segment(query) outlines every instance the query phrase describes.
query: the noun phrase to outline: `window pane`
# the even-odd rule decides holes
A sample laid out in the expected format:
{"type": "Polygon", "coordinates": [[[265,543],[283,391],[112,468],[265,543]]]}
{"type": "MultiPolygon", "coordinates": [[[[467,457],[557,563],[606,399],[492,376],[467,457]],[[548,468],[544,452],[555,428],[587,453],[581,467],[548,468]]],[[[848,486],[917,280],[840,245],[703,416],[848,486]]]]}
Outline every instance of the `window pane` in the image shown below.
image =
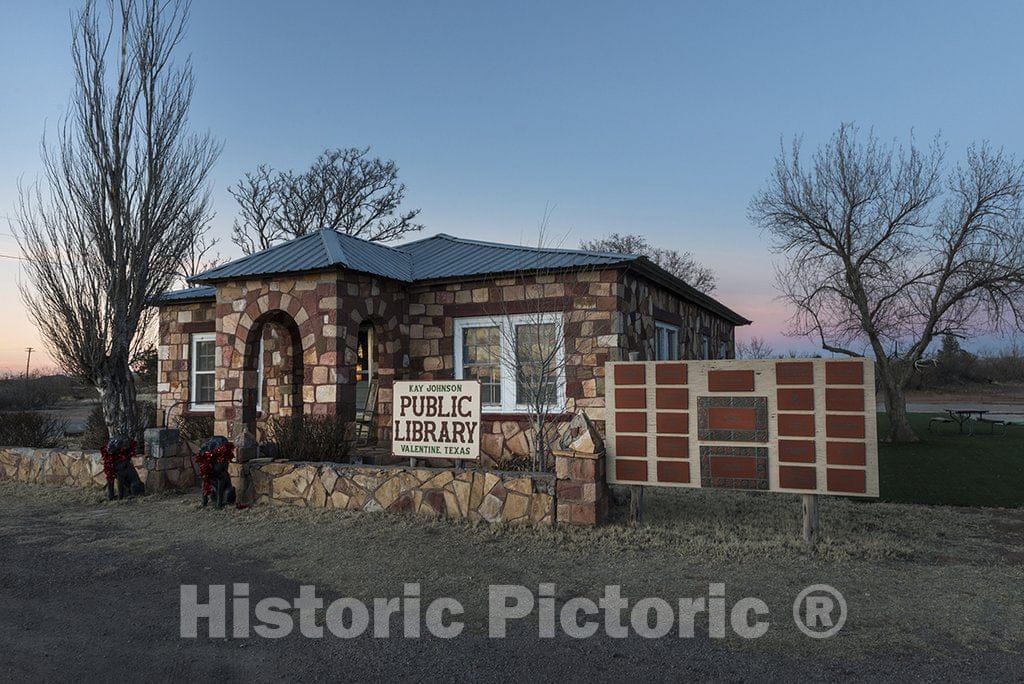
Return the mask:
{"type": "Polygon", "coordinates": [[[197,341],[195,344],[195,370],[199,372],[215,370],[215,342],[211,340],[209,341],[197,341]]]}
{"type": "Polygon", "coordinates": [[[679,357],[679,344],[678,329],[673,326],[659,324],[656,329],[656,360],[677,360],[679,357]]]}
{"type": "Polygon", "coordinates": [[[550,323],[517,325],[515,330],[516,350],[516,402],[521,405],[530,405],[540,402],[553,405],[557,399],[557,384],[559,372],[556,355],[556,326],[550,323]]]}
{"type": "Polygon", "coordinates": [[[501,405],[501,390],[500,383],[501,377],[500,360],[501,338],[499,328],[495,326],[467,328],[463,330],[462,378],[471,380],[478,378],[481,382],[481,400],[483,405],[501,405]]]}
{"type": "Polygon", "coordinates": [[[195,375],[196,387],[196,395],[195,404],[212,404],[214,401],[214,389],[215,373],[203,373],[195,375]]]}

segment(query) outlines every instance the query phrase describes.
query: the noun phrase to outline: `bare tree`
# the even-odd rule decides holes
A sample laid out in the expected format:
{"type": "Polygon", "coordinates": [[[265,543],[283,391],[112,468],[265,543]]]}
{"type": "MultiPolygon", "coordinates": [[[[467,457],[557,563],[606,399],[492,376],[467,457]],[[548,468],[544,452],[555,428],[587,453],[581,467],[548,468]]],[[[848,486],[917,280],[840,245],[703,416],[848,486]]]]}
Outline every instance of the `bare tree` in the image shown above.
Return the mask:
{"type": "Polygon", "coordinates": [[[187,116],[194,88],[190,61],[176,66],[171,59],[185,32],[189,7],[187,0],[123,0],[100,9],[96,0],[89,0],[73,20],[71,49],[75,81],[71,112],[59,126],[56,146],[43,141],[44,182],[21,188],[13,226],[26,259],[26,282],[21,285],[22,298],[51,352],[67,371],[92,383],[100,391],[105,422],[111,434],[131,434],[138,422],[131,362],[139,354],[150,313],[149,300],[169,288],[180,261],[209,219],[208,174],[221,149],[208,135],[194,136],[187,130],[187,116]]]}
{"type": "Polygon", "coordinates": [[[775,357],[775,352],[766,339],[762,337],[754,336],[749,341],[736,344],[736,358],[741,359],[769,359],[775,357]]]}
{"type": "Polygon", "coordinates": [[[188,279],[215,267],[224,261],[219,252],[214,251],[218,242],[218,238],[211,238],[207,230],[203,229],[190,244],[187,250],[179,258],[176,273],[176,285],[187,286],[188,279]]]}
{"type": "Polygon", "coordinates": [[[949,168],[944,162],[944,148],[938,138],[926,149],[881,144],[871,132],[862,140],[856,127],[844,124],[806,165],[797,140],[788,154],[782,149],[767,185],[750,203],[750,218],[770,234],[773,249],[785,258],[777,270],[777,283],[784,297],[795,309],[790,333],[816,337],[824,350],[849,356],[874,355],[890,421],[890,438],[897,441],[917,440],[907,418],[904,391],[915,366],[937,335],[967,336],[1014,326],[1020,330],[1024,287],[1024,226],[1021,211],[1024,194],[1024,167],[1012,157],[985,144],[968,148],[966,160],[949,168]]]}
{"type": "MultiPolygon", "coordinates": [[[[575,292],[572,277],[550,283],[538,282],[538,277],[543,275],[538,251],[537,266],[527,265],[508,278],[511,285],[501,288],[502,296],[498,303],[499,312],[491,317],[504,353],[500,355],[500,371],[512,381],[516,410],[526,413],[529,423],[530,460],[532,469],[543,471],[551,466],[550,453],[559,436],[558,426],[553,419],[567,410],[565,388],[570,375],[574,355],[584,352],[577,328],[593,314],[600,315],[578,298],[585,292],[585,285],[575,292]]],[[[552,208],[547,207],[539,224],[535,247],[541,250],[559,248],[560,240],[551,234],[549,227],[552,208]]],[[[573,270],[569,274],[577,275],[593,268],[584,267],[573,270]]]]}
{"type": "Polygon", "coordinates": [[[716,276],[711,268],[698,262],[691,252],[652,246],[646,238],[638,234],[625,234],[613,233],[601,239],[581,242],[581,249],[626,254],[633,254],[646,257],[656,264],[698,290],[705,293],[712,293],[717,287],[716,276]]]}
{"type": "Polygon", "coordinates": [[[325,228],[373,241],[389,241],[398,239],[410,232],[421,230],[423,226],[414,222],[419,210],[400,211],[406,186],[398,181],[398,170],[394,161],[370,158],[368,148],[325,150],[305,173],[277,172],[263,164],[253,173],[248,173],[229,191],[239,204],[240,213],[234,224],[232,240],[247,254],[265,249],[276,243],[325,228]]]}

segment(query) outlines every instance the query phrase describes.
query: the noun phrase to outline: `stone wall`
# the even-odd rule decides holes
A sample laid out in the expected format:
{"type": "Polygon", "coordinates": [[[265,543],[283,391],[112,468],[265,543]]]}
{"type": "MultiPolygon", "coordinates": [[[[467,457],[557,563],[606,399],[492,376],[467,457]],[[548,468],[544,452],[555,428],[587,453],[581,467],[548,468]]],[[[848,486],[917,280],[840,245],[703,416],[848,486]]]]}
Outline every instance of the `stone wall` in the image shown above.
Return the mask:
{"type": "Polygon", "coordinates": [[[404,362],[402,345],[406,336],[404,294],[400,284],[359,274],[346,274],[343,278],[332,272],[224,284],[217,288],[218,360],[216,400],[217,434],[236,435],[240,430],[244,406],[255,406],[256,369],[255,348],[266,322],[293,330],[294,340],[292,362],[296,385],[295,406],[301,401],[304,413],[316,415],[340,415],[353,418],[356,410],[354,385],[358,328],[365,320],[372,324],[376,334],[376,352],[381,384],[379,413],[389,408],[391,380],[404,362]]]}
{"type": "Polygon", "coordinates": [[[624,270],[620,285],[621,298],[619,302],[623,333],[622,346],[625,356],[632,352],[638,352],[640,360],[656,360],[656,349],[655,320],[680,327],[680,359],[703,359],[702,336],[709,337],[710,359],[733,358],[735,353],[734,325],[707,310],[681,298],[641,277],[624,270]],[[725,355],[719,353],[724,345],[725,355]]]}
{"type": "Polygon", "coordinates": [[[409,329],[405,285],[360,274],[346,274],[338,283],[339,297],[338,301],[344,330],[344,355],[341,360],[343,369],[342,401],[347,415],[354,418],[354,413],[362,408],[355,405],[355,374],[359,328],[365,321],[372,325],[374,344],[373,356],[377,371],[378,388],[377,407],[377,437],[380,442],[391,442],[390,420],[393,398],[393,381],[397,379],[409,379],[409,329]]]}
{"type": "Polygon", "coordinates": [[[187,406],[182,403],[190,400],[189,371],[190,340],[193,333],[211,333],[216,331],[216,303],[211,300],[162,306],[159,312],[159,339],[158,352],[159,364],[157,384],[158,408],[169,411],[176,403],[171,420],[187,410],[187,406]]]}
{"type": "Polygon", "coordinates": [[[553,525],[555,517],[555,483],[552,475],[480,470],[463,470],[354,465],[331,463],[300,463],[259,459],[231,466],[236,487],[252,502],[367,511],[386,511],[496,523],[523,523],[553,525]]]}
{"type": "MultiPolygon", "coordinates": [[[[584,407],[593,418],[603,420],[604,400],[601,392],[605,362],[619,359],[618,313],[616,303],[618,270],[607,269],[507,277],[503,278],[416,286],[409,289],[409,377],[426,380],[455,378],[454,320],[458,318],[563,312],[564,316],[567,412],[584,407]]],[[[529,453],[533,438],[525,415],[484,412],[481,448],[487,465],[529,453]]],[[[381,435],[390,440],[390,419],[382,419],[381,435]]],[[[553,417],[559,427],[565,424],[567,415],[553,417]]]]}
{"type": "MultiPolygon", "coordinates": [[[[0,447],[0,479],[10,479],[28,483],[103,489],[107,486],[100,451],[78,451],[16,447],[0,447]]],[[[196,479],[189,457],[150,458],[137,455],[133,460],[141,480],[145,483],[149,493],[169,488],[189,487],[196,483],[196,479]]]]}
{"type": "MultiPolygon", "coordinates": [[[[601,454],[568,451],[556,453],[554,474],[472,469],[354,465],[329,462],[315,463],[260,459],[229,465],[241,501],[367,511],[386,511],[496,523],[551,525],[558,524],[591,526],[602,523],[607,509],[601,454]]],[[[105,490],[106,481],[100,452],[0,447],[0,479],[105,490]]],[[[189,456],[137,456],[133,462],[148,492],[195,486],[200,482],[189,456]]],[[[174,453],[178,444],[168,445],[169,453],[174,453]]]]}

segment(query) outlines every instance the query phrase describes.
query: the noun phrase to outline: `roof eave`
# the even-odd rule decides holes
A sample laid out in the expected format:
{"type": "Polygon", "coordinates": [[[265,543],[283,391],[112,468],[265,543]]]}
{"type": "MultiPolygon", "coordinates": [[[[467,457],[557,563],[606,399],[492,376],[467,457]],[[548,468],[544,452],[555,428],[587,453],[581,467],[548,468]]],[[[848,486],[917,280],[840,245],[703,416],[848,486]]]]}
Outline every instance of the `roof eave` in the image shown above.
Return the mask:
{"type": "Polygon", "coordinates": [[[270,272],[207,278],[200,276],[186,282],[214,286],[218,284],[227,282],[253,280],[310,274],[335,273],[345,271],[372,276],[376,278],[409,284],[416,282],[409,280],[340,265],[327,266],[309,269],[298,269],[286,271],[276,271],[270,272]]]}
{"type": "Polygon", "coordinates": [[[739,314],[715,299],[691,286],[681,279],[655,264],[645,257],[640,257],[626,266],[655,282],[681,295],[686,299],[699,306],[722,317],[737,326],[751,325],[752,321],[739,314]]]}
{"type": "Polygon", "coordinates": [[[628,260],[623,261],[583,266],[542,267],[542,268],[508,270],[418,279],[408,282],[412,286],[427,286],[446,283],[471,282],[492,278],[524,276],[525,275],[540,275],[552,273],[591,271],[610,269],[620,269],[629,264],[628,260]]]}
{"type": "Polygon", "coordinates": [[[163,299],[159,296],[147,301],[147,306],[161,307],[203,302],[216,302],[216,294],[213,295],[198,295],[187,297],[176,298],[168,300],[163,299]]]}

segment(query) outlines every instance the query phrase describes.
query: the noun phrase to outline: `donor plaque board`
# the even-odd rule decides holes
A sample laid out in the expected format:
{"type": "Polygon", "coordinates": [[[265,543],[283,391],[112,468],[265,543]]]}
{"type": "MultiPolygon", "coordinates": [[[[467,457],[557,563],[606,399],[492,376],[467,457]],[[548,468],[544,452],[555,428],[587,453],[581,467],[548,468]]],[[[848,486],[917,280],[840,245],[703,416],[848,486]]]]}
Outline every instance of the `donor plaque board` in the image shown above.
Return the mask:
{"type": "Polygon", "coordinates": [[[878,497],[877,439],[874,364],[870,359],[817,359],[633,362],[617,362],[606,364],[606,422],[609,483],[733,489],[878,497]]]}
{"type": "Polygon", "coordinates": [[[393,388],[392,427],[392,451],[395,456],[470,460],[479,459],[481,402],[480,384],[478,380],[464,381],[395,381],[393,388]]]}

